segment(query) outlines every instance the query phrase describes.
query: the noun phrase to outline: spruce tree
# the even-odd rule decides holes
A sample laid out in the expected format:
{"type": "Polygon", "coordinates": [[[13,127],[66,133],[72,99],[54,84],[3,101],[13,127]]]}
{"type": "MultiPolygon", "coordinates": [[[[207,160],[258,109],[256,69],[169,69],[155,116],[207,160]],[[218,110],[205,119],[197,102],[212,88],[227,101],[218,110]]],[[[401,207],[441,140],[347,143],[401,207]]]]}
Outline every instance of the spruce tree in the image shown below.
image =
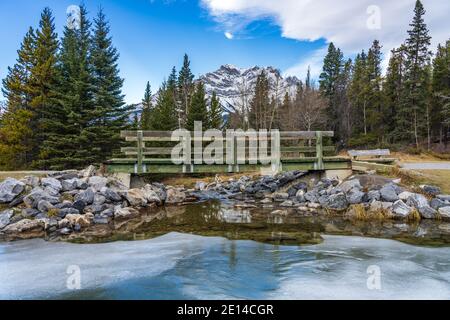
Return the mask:
{"type": "Polygon", "coordinates": [[[2,115],[0,123],[0,167],[6,170],[22,169],[27,168],[33,159],[33,139],[32,122],[35,118],[31,106],[32,96],[32,92],[30,88],[31,76],[31,72],[35,64],[35,59],[36,37],[33,28],[29,28],[29,30],[25,36],[18,53],[17,61],[13,67],[8,68],[8,73],[5,79],[3,79],[3,86],[2,90],[3,94],[7,100],[6,105],[6,109],[2,115]]]}
{"type": "Polygon", "coordinates": [[[382,106],[382,95],[381,97],[382,82],[381,65],[382,59],[381,46],[378,40],[374,40],[372,45],[368,52],[367,59],[367,88],[368,86],[367,95],[368,93],[367,100],[368,104],[367,111],[367,122],[369,129],[372,133],[380,138],[383,134],[381,118],[382,106]]]}
{"type": "Polygon", "coordinates": [[[214,92],[213,92],[210,103],[209,116],[209,128],[207,129],[222,129],[223,122],[222,111],[220,103],[220,101],[217,97],[216,93],[214,92]]]}
{"type": "Polygon", "coordinates": [[[157,98],[157,102],[152,112],[151,119],[151,130],[160,131],[170,131],[174,130],[178,128],[178,120],[176,107],[176,103],[174,98],[172,89],[167,86],[167,82],[164,82],[161,87],[158,91],[157,98]]]}
{"type": "Polygon", "coordinates": [[[269,94],[270,89],[268,80],[266,72],[263,70],[257,78],[254,90],[254,94],[250,104],[249,119],[251,127],[256,130],[263,129],[269,129],[269,124],[270,118],[269,111],[271,106],[271,102],[269,94]]]}
{"type": "Polygon", "coordinates": [[[361,53],[356,56],[355,61],[353,67],[352,77],[348,92],[349,99],[353,109],[354,113],[353,117],[354,133],[356,135],[362,134],[367,135],[368,130],[367,119],[367,105],[368,87],[367,56],[363,49],[361,53]]]}
{"type": "Polygon", "coordinates": [[[151,87],[149,82],[147,82],[144,97],[142,101],[142,106],[141,123],[140,127],[141,126],[142,130],[150,130],[151,126],[151,121],[152,107],[153,109],[152,102],[152,96],[151,87]]]}
{"type": "Polygon", "coordinates": [[[339,84],[344,64],[343,55],[340,49],[335,47],[332,41],[329,45],[327,54],[324,59],[323,70],[319,78],[320,89],[322,96],[328,100],[328,107],[326,112],[329,120],[330,120],[329,126],[335,133],[336,139],[340,139],[341,125],[339,120],[340,118],[340,106],[339,99],[342,93],[339,89],[343,88],[339,84]]]}
{"type": "Polygon", "coordinates": [[[90,59],[90,24],[85,6],[80,6],[80,21],[79,26],[73,28],[65,27],[60,54],[59,66],[61,78],[58,89],[60,94],[58,98],[59,106],[54,108],[52,117],[46,120],[46,127],[49,132],[48,138],[43,144],[40,155],[41,159],[40,167],[55,169],[78,168],[94,163],[98,158],[96,154],[98,146],[91,143],[96,140],[94,132],[87,130],[88,126],[94,121],[96,112],[93,101],[93,80],[90,59]]]}
{"type": "MultiPolygon", "coordinates": [[[[187,119],[188,110],[190,105],[191,99],[194,90],[194,86],[193,79],[194,81],[194,76],[191,71],[190,66],[190,62],[189,58],[187,54],[185,54],[183,60],[183,64],[181,69],[177,80],[178,84],[179,106],[180,111],[179,112],[179,120],[181,127],[186,123],[187,119]]],[[[169,87],[170,85],[170,78],[169,80],[169,87]]]]}
{"type": "Polygon", "coordinates": [[[91,119],[84,131],[87,137],[92,137],[91,144],[92,151],[95,152],[96,157],[94,161],[98,163],[111,157],[114,151],[119,151],[122,141],[120,137],[120,131],[126,128],[131,110],[124,103],[124,96],[122,93],[123,80],[120,76],[118,66],[119,53],[112,43],[109,24],[101,8],[94,20],[94,28],[90,53],[90,62],[92,70],[93,92],[93,109],[89,116],[91,119]]]}
{"type": "Polygon", "coordinates": [[[54,20],[52,12],[49,8],[45,8],[41,15],[41,19],[36,34],[35,62],[31,72],[32,75],[29,87],[32,93],[32,99],[30,103],[33,111],[33,120],[31,124],[31,128],[34,133],[32,150],[33,156],[33,160],[37,161],[42,144],[48,137],[48,132],[52,132],[46,126],[46,122],[48,118],[52,118],[55,107],[58,103],[58,82],[59,76],[57,64],[59,45],[58,36],[55,30],[54,20]]]}
{"type": "Polygon", "coordinates": [[[426,85],[428,75],[426,66],[430,63],[431,54],[428,48],[430,44],[431,37],[428,34],[428,29],[423,17],[426,13],[421,1],[417,0],[415,5],[413,22],[410,25],[411,29],[408,32],[409,37],[406,41],[406,48],[407,58],[405,62],[405,82],[406,94],[402,108],[402,116],[407,118],[411,124],[410,129],[404,128],[405,132],[412,136],[416,147],[419,148],[419,141],[425,125],[423,115],[425,114],[427,97],[428,91],[426,85]]]}
{"type": "Polygon", "coordinates": [[[194,121],[201,121],[204,129],[210,128],[207,105],[205,97],[205,91],[203,83],[200,80],[196,85],[194,93],[192,96],[188,112],[186,125],[186,129],[193,131],[194,129],[194,121]]]}
{"type": "Polygon", "coordinates": [[[434,133],[439,136],[441,142],[447,135],[443,133],[447,131],[450,124],[450,40],[448,40],[444,46],[439,44],[437,50],[435,58],[433,61],[433,74],[432,85],[433,95],[432,124],[434,133]]]}

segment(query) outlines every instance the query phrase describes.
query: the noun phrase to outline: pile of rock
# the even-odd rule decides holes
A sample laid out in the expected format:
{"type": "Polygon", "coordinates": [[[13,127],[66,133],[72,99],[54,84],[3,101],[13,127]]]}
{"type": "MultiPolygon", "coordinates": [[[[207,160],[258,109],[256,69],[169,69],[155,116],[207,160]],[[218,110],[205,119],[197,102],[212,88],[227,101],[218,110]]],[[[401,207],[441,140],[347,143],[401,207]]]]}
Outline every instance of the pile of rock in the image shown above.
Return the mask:
{"type": "Polygon", "coordinates": [[[418,214],[422,219],[450,219],[450,195],[441,195],[441,191],[438,187],[425,185],[420,186],[420,193],[407,191],[393,180],[384,184],[367,187],[363,187],[359,179],[355,178],[342,182],[337,179],[322,179],[318,181],[299,181],[307,173],[299,171],[282,173],[274,177],[266,176],[253,180],[248,177],[244,176],[237,180],[215,182],[208,185],[197,183],[197,188],[201,185],[203,190],[213,190],[230,196],[241,201],[238,205],[242,207],[246,205],[254,207],[254,198],[259,199],[261,204],[268,206],[275,204],[280,207],[289,208],[295,208],[301,211],[310,212],[318,212],[323,208],[322,212],[347,212],[349,208],[357,205],[361,206],[369,213],[379,213],[383,210],[387,216],[398,219],[417,218],[418,214]]]}
{"type": "Polygon", "coordinates": [[[68,171],[53,173],[44,178],[30,176],[20,180],[9,178],[0,183],[0,203],[9,208],[0,212],[0,236],[17,235],[21,238],[39,237],[45,234],[58,234],[63,235],[80,231],[94,224],[109,224],[114,221],[133,218],[139,214],[138,208],[157,206],[165,204],[176,204],[183,203],[187,197],[183,188],[175,188],[156,183],[147,185],[140,189],[129,189],[117,180],[113,178],[96,175],[93,166],[81,171],[68,171]]]}

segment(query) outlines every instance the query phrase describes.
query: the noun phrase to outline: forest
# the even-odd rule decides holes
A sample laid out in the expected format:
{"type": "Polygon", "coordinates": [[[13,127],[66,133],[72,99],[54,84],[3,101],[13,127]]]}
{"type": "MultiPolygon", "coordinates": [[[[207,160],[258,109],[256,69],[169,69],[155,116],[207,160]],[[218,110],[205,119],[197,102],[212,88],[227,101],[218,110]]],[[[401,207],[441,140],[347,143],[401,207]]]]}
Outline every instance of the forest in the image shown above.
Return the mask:
{"type": "Polygon", "coordinates": [[[203,83],[193,76],[188,55],[184,56],[182,67],[178,72],[174,67],[154,95],[148,82],[145,88],[142,101],[139,105],[126,105],[122,91],[123,84],[118,63],[119,53],[113,42],[108,21],[102,9],[91,22],[86,7],[81,5],[78,27],[67,25],[61,38],[56,34],[53,14],[50,8],[44,8],[37,28],[30,27],[18,50],[16,63],[11,67],[2,83],[2,91],[5,98],[0,115],[0,170],[80,168],[89,164],[100,163],[112,157],[121,147],[120,131],[125,129],[158,130],[193,129],[194,121],[202,121],[205,128],[240,128],[294,130],[331,130],[335,132],[335,143],[340,149],[351,147],[387,147],[417,152],[429,150],[446,152],[450,122],[450,39],[436,48],[431,48],[431,36],[425,21],[426,13],[422,3],[418,0],[403,44],[391,50],[387,70],[383,71],[382,43],[375,39],[370,48],[363,50],[352,59],[345,59],[343,51],[330,42],[319,79],[311,79],[310,72],[297,85],[296,94],[273,92],[266,74],[262,71],[250,93],[243,91],[243,97],[251,96],[248,102],[234,106],[224,106],[214,93],[208,98],[203,83]]]}

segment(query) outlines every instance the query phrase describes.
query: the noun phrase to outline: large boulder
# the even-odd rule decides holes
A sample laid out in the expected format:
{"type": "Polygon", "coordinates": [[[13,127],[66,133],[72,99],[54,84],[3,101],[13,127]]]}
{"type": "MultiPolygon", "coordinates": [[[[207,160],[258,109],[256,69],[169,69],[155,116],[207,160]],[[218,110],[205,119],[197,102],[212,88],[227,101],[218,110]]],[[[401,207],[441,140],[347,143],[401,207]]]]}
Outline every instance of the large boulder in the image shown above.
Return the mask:
{"type": "Polygon", "coordinates": [[[345,193],[347,193],[352,189],[356,189],[361,190],[362,188],[362,187],[359,180],[357,179],[353,179],[351,180],[345,181],[340,185],[340,189],[345,193]]]}
{"type": "Polygon", "coordinates": [[[61,181],[62,189],[64,191],[72,191],[78,188],[79,183],[80,185],[79,179],[75,178],[72,179],[64,180],[61,181]]]}
{"type": "Polygon", "coordinates": [[[347,209],[349,204],[348,203],[346,196],[344,193],[338,193],[336,194],[330,195],[322,205],[326,208],[328,209],[341,211],[347,209]]]}
{"type": "Polygon", "coordinates": [[[139,189],[131,189],[126,192],[125,198],[132,207],[145,207],[147,204],[147,199],[145,194],[143,190],[139,189]]]}
{"type": "Polygon", "coordinates": [[[449,203],[438,198],[433,198],[430,203],[430,205],[433,209],[437,210],[442,207],[450,206],[450,203],[449,203]]]}
{"type": "Polygon", "coordinates": [[[41,181],[42,186],[48,190],[50,190],[53,192],[49,192],[53,195],[55,195],[59,193],[62,189],[62,185],[60,181],[54,178],[42,178],[41,181]]]}
{"type": "Polygon", "coordinates": [[[166,199],[165,203],[170,205],[171,204],[179,204],[185,201],[186,197],[186,196],[185,192],[179,189],[175,188],[168,188],[166,192],[166,199]]]}
{"type": "Polygon", "coordinates": [[[425,196],[421,194],[414,193],[410,196],[409,196],[406,203],[410,206],[412,206],[416,208],[425,207],[429,206],[429,204],[428,200],[425,196]]]}
{"type": "Polygon", "coordinates": [[[381,199],[381,195],[379,190],[369,190],[367,194],[367,201],[370,202],[375,201],[379,201],[381,199]]]}
{"type": "Polygon", "coordinates": [[[41,200],[45,200],[49,202],[54,205],[60,202],[60,201],[59,197],[50,195],[48,192],[39,187],[36,187],[23,199],[24,203],[30,208],[37,208],[38,204],[41,200]]]}
{"type": "Polygon", "coordinates": [[[106,187],[105,187],[100,190],[101,194],[105,196],[105,198],[112,202],[120,202],[122,199],[122,197],[115,191],[110,188],[106,187]]]}
{"type": "Polygon", "coordinates": [[[352,188],[347,194],[347,200],[349,204],[359,204],[363,202],[363,199],[365,195],[365,193],[356,188],[352,188]]]}
{"type": "Polygon", "coordinates": [[[26,239],[43,237],[45,234],[45,222],[40,219],[31,220],[29,219],[25,219],[18,222],[9,225],[5,227],[1,232],[15,239],[26,239]]]}
{"type": "Polygon", "coordinates": [[[156,192],[156,191],[153,190],[150,185],[146,185],[143,189],[144,195],[148,203],[153,203],[162,204],[162,200],[161,200],[156,192]]]}
{"type": "Polygon", "coordinates": [[[427,219],[434,219],[437,217],[438,211],[427,205],[426,206],[418,207],[417,209],[419,212],[422,218],[427,219]]]}
{"type": "Polygon", "coordinates": [[[14,211],[12,210],[7,210],[0,213],[0,230],[7,226],[10,222],[11,217],[14,215],[14,211]]]}
{"type": "Polygon", "coordinates": [[[93,203],[94,202],[95,194],[94,190],[90,187],[85,190],[81,191],[80,193],[75,196],[75,201],[80,201],[84,202],[85,205],[89,205],[93,203]]]}
{"type": "Polygon", "coordinates": [[[410,207],[401,200],[399,200],[395,202],[392,207],[392,212],[395,218],[405,218],[409,216],[412,212],[413,210],[414,209],[410,207]]]}
{"type": "Polygon", "coordinates": [[[380,189],[380,191],[381,199],[388,202],[395,202],[400,199],[397,193],[397,190],[393,184],[388,184],[384,186],[380,189]]]}
{"type": "Polygon", "coordinates": [[[429,195],[434,196],[436,196],[440,194],[441,193],[441,189],[440,188],[436,186],[426,185],[421,185],[420,187],[422,191],[429,195]]]}
{"type": "Polygon", "coordinates": [[[139,215],[139,211],[131,207],[123,208],[118,207],[118,208],[115,209],[114,215],[114,219],[117,220],[121,220],[130,219],[135,217],[139,215]]]}
{"type": "Polygon", "coordinates": [[[450,219],[450,206],[446,206],[448,207],[443,207],[438,209],[439,214],[442,218],[449,219],[450,219]]]}
{"type": "Polygon", "coordinates": [[[7,178],[7,179],[0,183],[0,203],[9,203],[13,201],[17,196],[23,192],[25,188],[25,184],[22,182],[13,178],[7,178]]]}
{"type": "Polygon", "coordinates": [[[108,180],[107,178],[98,176],[93,176],[89,178],[88,182],[89,186],[93,188],[95,192],[96,191],[100,191],[102,188],[106,187],[108,180]]]}

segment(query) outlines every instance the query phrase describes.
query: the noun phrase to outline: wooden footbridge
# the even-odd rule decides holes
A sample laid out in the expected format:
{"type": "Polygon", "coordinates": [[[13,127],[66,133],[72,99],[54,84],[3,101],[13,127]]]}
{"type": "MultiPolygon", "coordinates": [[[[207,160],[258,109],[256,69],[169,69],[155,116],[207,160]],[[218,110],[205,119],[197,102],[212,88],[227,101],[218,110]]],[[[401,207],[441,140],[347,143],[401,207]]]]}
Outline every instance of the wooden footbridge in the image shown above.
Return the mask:
{"type": "Polygon", "coordinates": [[[266,141],[259,139],[256,149],[266,142],[272,151],[264,158],[259,155],[255,158],[255,145],[250,143],[251,137],[245,134],[228,136],[228,134],[221,137],[213,137],[190,135],[187,140],[182,137],[174,138],[172,132],[150,131],[122,131],[121,136],[131,145],[120,149],[125,157],[108,160],[104,165],[107,172],[112,173],[160,174],[179,173],[232,173],[260,171],[264,167],[270,167],[265,160],[270,160],[278,165],[278,170],[284,171],[301,170],[321,171],[328,170],[349,170],[353,167],[349,157],[335,157],[335,147],[330,144],[334,133],[330,131],[311,131],[277,132],[273,137],[269,131],[266,141]],[[208,164],[201,160],[194,160],[199,153],[195,146],[205,147],[213,141],[218,141],[225,152],[233,150],[233,162],[218,161],[213,164],[208,164]],[[192,161],[186,159],[174,163],[172,155],[174,146],[183,142],[186,151],[192,154],[192,161]],[[239,156],[235,148],[244,140],[245,150],[245,157],[239,156]],[[278,145],[279,155],[274,160],[273,147],[278,145]]]}

